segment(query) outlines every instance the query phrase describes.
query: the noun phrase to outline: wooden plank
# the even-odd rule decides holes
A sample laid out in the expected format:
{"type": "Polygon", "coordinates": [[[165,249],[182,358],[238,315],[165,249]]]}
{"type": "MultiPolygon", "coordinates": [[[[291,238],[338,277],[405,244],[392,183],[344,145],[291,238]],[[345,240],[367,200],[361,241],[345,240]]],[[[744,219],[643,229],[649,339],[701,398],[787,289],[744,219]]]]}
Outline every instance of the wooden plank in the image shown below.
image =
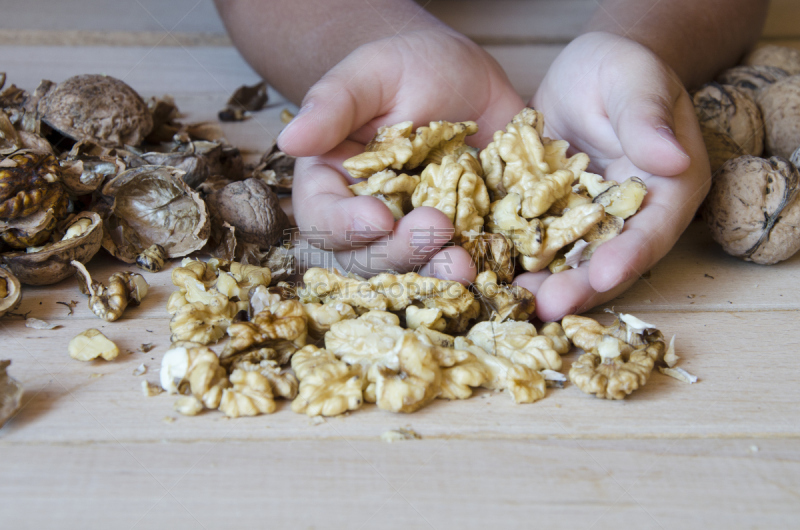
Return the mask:
{"type": "Polygon", "coordinates": [[[233,442],[229,440],[190,444],[175,443],[64,445],[3,445],[0,460],[0,510],[8,528],[50,528],[58,520],[83,528],[226,528],[235,521],[237,526],[291,528],[387,528],[528,527],[533,520],[543,526],[590,528],[618,528],[623,525],[639,528],[791,528],[800,523],[800,458],[797,441],[745,439],[732,440],[618,441],[451,441],[421,440],[387,444],[377,440],[353,441],[334,439],[324,442],[233,442]]]}
{"type": "MultiPolygon", "coordinates": [[[[27,329],[21,320],[0,319],[0,335],[9,347],[3,355],[13,360],[12,372],[27,388],[22,411],[3,428],[3,443],[106,441],[213,440],[223,432],[227,440],[309,439],[343,436],[354,439],[375,436],[387,428],[408,422],[431,438],[621,438],[744,437],[800,436],[800,425],[788,419],[800,415],[800,369],[795,361],[795,353],[800,346],[800,332],[795,325],[797,311],[710,313],[636,313],[641,318],[660,327],[668,337],[677,333],[677,350],[687,370],[700,377],[700,383],[689,385],[655,373],[646,387],[623,402],[608,402],[585,395],[573,386],[550,390],[547,398],[533,405],[514,405],[507,395],[481,391],[468,401],[439,401],[411,416],[392,415],[369,405],[347,416],[328,419],[324,427],[289,410],[288,404],[281,404],[276,414],[233,421],[214,411],[194,418],[181,418],[172,411],[173,396],[143,397],[140,388],[142,378],[157,381],[161,357],[169,346],[168,316],[163,308],[172,289],[161,288],[155,278],[170,276],[163,272],[153,278],[151,292],[140,308],[131,308],[121,320],[109,324],[88,316],[80,304],[73,316],[65,316],[66,308],[55,301],[84,300],[74,285],[28,292],[21,311],[31,311],[30,315],[64,327],[46,331],[27,329]],[[80,331],[95,326],[117,343],[123,353],[116,361],[81,363],[66,356],[67,342],[80,331]],[[133,370],[143,362],[149,370],[145,377],[133,376],[133,370]],[[151,343],[156,347],[148,353],[140,352],[142,343],[151,343]],[[165,416],[175,418],[175,423],[164,423],[165,416]]],[[[564,372],[576,357],[576,353],[564,357],[564,372]]]]}

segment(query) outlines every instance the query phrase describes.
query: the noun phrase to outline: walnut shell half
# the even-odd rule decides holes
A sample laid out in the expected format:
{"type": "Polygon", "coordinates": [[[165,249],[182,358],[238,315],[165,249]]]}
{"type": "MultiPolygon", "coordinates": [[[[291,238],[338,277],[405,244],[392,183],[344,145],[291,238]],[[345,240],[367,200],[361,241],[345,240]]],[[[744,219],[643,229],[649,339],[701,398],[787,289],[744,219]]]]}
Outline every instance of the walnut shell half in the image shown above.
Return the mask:
{"type": "Polygon", "coordinates": [[[71,77],[54,87],[38,102],[37,110],[43,121],[66,136],[77,141],[90,139],[104,145],[139,145],[153,127],[152,115],[143,99],[129,86],[122,81],[109,76],[89,74],[71,77]]]}
{"type": "Polygon", "coordinates": [[[18,279],[9,271],[4,268],[0,267],[0,317],[13,310],[20,304],[22,297],[21,285],[18,279]]]}
{"type": "Polygon", "coordinates": [[[0,255],[0,260],[22,283],[30,285],[48,285],[56,283],[74,274],[74,270],[70,264],[73,259],[86,264],[97,252],[101,245],[103,234],[101,217],[96,213],[87,211],[80,213],[71,220],[71,225],[76,225],[83,219],[89,219],[90,223],[84,227],[79,235],[51,243],[34,252],[19,251],[7,253],[0,255]]]}
{"type": "Polygon", "coordinates": [[[166,251],[168,258],[183,257],[203,247],[209,238],[210,223],[205,202],[183,181],[184,172],[175,168],[149,165],[144,165],[121,173],[106,184],[101,191],[105,196],[113,198],[113,204],[104,222],[103,247],[116,257],[127,263],[134,263],[138,255],[154,244],[161,245],[166,251]]]}
{"type": "Polygon", "coordinates": [[[763,264],[773,264],[791,257],[800,249],[800,188],[800,172],[788,161],[780,157],[766,159],[750,156],[744,156],[727,162],[715,177],[711,190],[706,200],[704,215],[713,237],[727,253],[745,260],[763,264]]]}

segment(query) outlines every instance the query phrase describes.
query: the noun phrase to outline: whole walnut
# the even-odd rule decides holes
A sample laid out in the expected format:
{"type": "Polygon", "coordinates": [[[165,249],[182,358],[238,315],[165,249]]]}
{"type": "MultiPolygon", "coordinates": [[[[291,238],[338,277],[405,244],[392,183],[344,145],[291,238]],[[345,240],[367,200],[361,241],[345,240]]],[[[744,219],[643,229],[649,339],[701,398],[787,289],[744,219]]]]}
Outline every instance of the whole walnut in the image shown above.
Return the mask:
{"type": "Polygon", "coordinates": [[[134,90],[122,81],[109,76],[88,74],[71,77],[54,87],[38,102],[37,111],[43,121],[63,134],[77,141],[84,140],[91,140],[103,145],[139,145],[153,127],[152,115],[146,104],[134,90]]]}
{"type": "Polygon", "coordinates": [[[777,67],[783,69],[791,75],[795,75],[800,74],[800,50],[789,47],[773,45],[769,45],[760,47],[749,54],[743,59],[743,64],[749,66],[764,65],[777,67]]]}
{"type": "Polygon", "coordinates": [[[765,146],[767,154],[789,158],[800,145],[800,75],[795,75],[779,81],[767,87],[759,93],[758,102],[763,114],[766,131],[766,139],[765,146]]]}
{"type": "Polygon", "coordinates": [[[705,204],[704,215],[713,237],[727,253],[745,260],[761,264],[774,264],[790,257],[800,250],[800,196],[800,174],[793,164],[781,157],[766,159],[750,156],[743,156],[726,162],[716,176],[705,204]]]}
{"type": "Polygon", "coordinates": [[[790,75],[784,70],[774,66],[759,65],[753,66],[749,66],[739,65],[724,71],[716,78],[717,82],[724,85],[732,85],[748,93],[752,98],[756,99],[759,92],[766,87],[790,75]]]}
{"type": "Polygon", "coordinates": [[[276,194],[260,179],[251,178],[243,181],[234,182],[210,194],[206,199],[212,219],[216,219],[216,223],[226,222],[234,227],[236,236],[249,243],[253,243],[265,248],[274,245],[282,236],[284,231],[290,224],[287,216],[280,206],[276,194]]]}
{"type": "Polygon", "coordinates": [[[712,171],[719,169],[729,158],[745,155],[761,155],[764,145],[764,122],[757,104],[745,91],[730,85],[723,85],[711,82],[705,85],[693,95],[693,101],[708,152],[712,171]]]}

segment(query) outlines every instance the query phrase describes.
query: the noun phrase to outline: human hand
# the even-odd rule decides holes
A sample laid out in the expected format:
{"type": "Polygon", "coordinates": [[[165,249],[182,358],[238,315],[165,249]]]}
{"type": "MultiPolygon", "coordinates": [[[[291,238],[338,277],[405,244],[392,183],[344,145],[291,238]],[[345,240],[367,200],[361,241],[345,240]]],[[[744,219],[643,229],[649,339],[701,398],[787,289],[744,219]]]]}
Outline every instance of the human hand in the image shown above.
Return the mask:
{"type": "Polygon", "coordinates": [[[589,169],[619,183],[634,175],[645,181],[649,190],[640,211],[626,221],[623,233],[596,249],[590,261],[575,269],[553,274],[546,271],[520,274],[515,281],[536,294],[537,316],[544,321],[556,320],[567,314],[581,312],[616,297],[667,253],[688,225],[710,188],[711,176],[707,156],[690,97],[672,70],[649,49],[631,40],[608,33],[595,32],[586,34],[574,40],[555,60],[530,104],[544,114],[546,136],[570,141],[572,151],[586,152],[592,160],[589,169]]]}
{"type": "Polygon", "coordinates": [[[313,232],[326,248],[334,250],[338,261],[356,273],[367,274],[387,269],[404,271],[423,264],[420,273],[468,283],[475,278],[475,269],[467,252],[460,247],[443,247],[453,236],[452,222],[435,208],[417,208],[396,222],[388,208],[378,198],[353,195],[347,186],[355,182],[341,166],[344,160],[361,152],[380,126],[410,120],[417,126],[440,120],[478,122],[479,132],[468,139],[471,144],[481,147],[488,143],[493,132],[502,128],[524,105],[500,67],[486,52],[466,38],[444,28],[440,30],[422,30],[372,42],[358,48],[332,69],[308,91],[300,111],[279,137],[279,146],[284,152],[298,157],[294,171],[293,210],[301,232],[313,232]]]}

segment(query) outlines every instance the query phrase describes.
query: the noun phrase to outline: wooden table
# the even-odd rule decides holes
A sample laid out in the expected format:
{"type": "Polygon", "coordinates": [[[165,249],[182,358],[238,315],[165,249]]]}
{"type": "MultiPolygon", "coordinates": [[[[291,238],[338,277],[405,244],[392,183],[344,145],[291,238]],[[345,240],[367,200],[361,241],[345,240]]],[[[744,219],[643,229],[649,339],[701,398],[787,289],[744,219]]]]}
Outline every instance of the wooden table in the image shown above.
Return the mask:
{"type": "MultiPolygon", "coordinates": [[[[468,401],[438,401],[414,415],[390,414],[370,405],[344,416],[318,421],[293,413],[285,402],[274,415],[229,420],[218,411],[187,418],[172,411],[173,396],[143,397],[141,380],[157,381],[161,357],[170,344],[165,302],[173,289],[168,271],[146,276],[152,288],[141,307],[129,309],[117,323],[104,323],[91,314],[74,281],[26,290],[19,312],[62,326],[51,331],[27,329],[21,319],[0,318],[1,357],[13,359],[10,372],[26,386],[22,410],[0,430],[0,527],[5,528],[216,528],[245,527],[310,528],[478,527],[665,528],[787,528],[800,526],[800,281],[800,255],[771,268],[745,263],[725,255],[711,240],[702,222],[695,222],[668,256],[622,296],[605,306],[632,313],[674,335],[683,367],[700,378],[693,386],[655,373],[645,387],[623,402],[600,401],[571,386],[549,390],[546,399],[532,405],[514,405],[506,394],[480,391],[468,401]],[[100,329],[124,351],[115,362],[80,363],[69,358],[65,349],[70,338],[91,326],[100,329]],[[423,438],[390,444],[380,440],[383,432],[408,425],[423,438]],[[80,301],[72,314],[59,302],[80,301]],[[143,377],[132,374],[141,363],[149,369],[143,377]]],[[[234,88],[257,79],[221,35],[198,32],[193,40],[182,34],[169,46],[150,41],[156,33],[71,33],[47,28],[29,32],[0,31],[1,51],[10,82],[32,90],[43,76],[58,81],[77,73],[102,72],[122,78],[146,97],[170,92],[189,120],[213,118],[234,88]]],[[[223,125],[228,138],[252,157],[263,151],[282,127],[278,115],[287,103],[271,92],[271,106],[246,123],[223,125]]],[[[512,72],[523,72],[525,52],[534,55],[534,79],[563,44],[486,42],[512,72]]],[[[100,280],[124,266],[108,257],[97,257],[88,268],[100,280]]],[[[785,14],[795,7],[789,2],[776,2],[785,14]]],[[[578,356],[565,355],[565,369],[578,356]]],[[[521,93],[529,93],[531,85],[517,85],[521,93]]]]}

